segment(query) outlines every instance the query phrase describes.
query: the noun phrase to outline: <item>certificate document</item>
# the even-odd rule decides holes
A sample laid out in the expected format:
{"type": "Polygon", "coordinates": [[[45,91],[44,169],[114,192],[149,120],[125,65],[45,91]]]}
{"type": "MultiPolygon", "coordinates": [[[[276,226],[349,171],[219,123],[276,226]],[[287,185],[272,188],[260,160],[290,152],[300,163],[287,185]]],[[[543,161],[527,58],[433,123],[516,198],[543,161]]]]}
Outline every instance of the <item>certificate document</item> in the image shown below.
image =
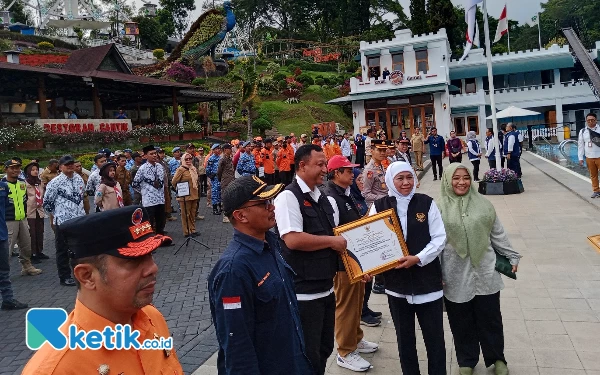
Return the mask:
{"type": "Polygon", "coordinates": [[[347,242],[347,250],[341,254],[344,265],[351,283],[359,282],[365,274],[375,275],[386,271],[395,267],[400,258],[409,255],[408,250],[395,210],[393,208],[371,216],[365,217],[350,223],[333,228],[335,235],[343,236],[347,242]]]}
{"type": "Polygon", "coordinates": [[[185,197],[190,195],[189,183],[187,182],[180,182],[179,184],[178,182],[176,186],[177,190],[177,196],[180,197],[185,197]]]}

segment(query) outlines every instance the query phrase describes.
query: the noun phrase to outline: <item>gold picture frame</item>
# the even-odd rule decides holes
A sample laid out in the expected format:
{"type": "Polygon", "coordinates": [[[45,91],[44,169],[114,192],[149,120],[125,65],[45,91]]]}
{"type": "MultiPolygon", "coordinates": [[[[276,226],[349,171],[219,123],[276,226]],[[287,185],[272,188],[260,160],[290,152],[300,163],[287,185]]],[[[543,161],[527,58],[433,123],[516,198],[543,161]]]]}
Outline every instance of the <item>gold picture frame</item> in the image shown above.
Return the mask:
{"type": "Polygon", "coordinates": [[[396,267],[398,260],[409,253],[395,209],[392,208],[370,216],[366,216],[358,220],[334,228],[334,235],[345,237],[348,243],[348,249],[341,254],[342,259],[351,284],[359,282],[365,274],[376,275],[396,267]]]}
{"type": "Polygon", "coordinates": [[[596,251],[600,253],[600,234],[597,235],[589,236],[587,238],[590,244],[596,251]]]}

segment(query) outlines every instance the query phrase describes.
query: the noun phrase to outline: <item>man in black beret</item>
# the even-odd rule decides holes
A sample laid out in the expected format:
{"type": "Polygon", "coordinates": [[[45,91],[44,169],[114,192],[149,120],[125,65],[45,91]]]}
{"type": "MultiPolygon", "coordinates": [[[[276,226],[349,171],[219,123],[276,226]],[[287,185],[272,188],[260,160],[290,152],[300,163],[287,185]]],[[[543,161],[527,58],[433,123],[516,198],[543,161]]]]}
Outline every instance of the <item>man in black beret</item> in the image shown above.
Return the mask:
{"type": "MultiPolygon", "coordinates": [[[[75,325],[80,332],[95,330],[105,333],[108,326],[113,328],[113,335],[108,336],[117,342],[114,331],[118,331],[120,325],[139,331],[138,342],[169,339],[170,335],[165,318],[152,304],[158,268],[151,255],[159,246],[171,242],[171,238],[155,234],[152,230],[147,212],[140,206],[128,206],[70,220],[61,225],[61,230],[68,244],[71,265],[78,289],[75,306],[60,330],[67,336],[71,325],[75,325]]],[[[84,374],[145,374],[150,369],[155,373],[184,374],[173,348],[150,350],[116,348],[112,350],[104,343],[100,350],[67,349],[57,350],[45,343],[22,370],[24,375],[66,374],[75,371],[84,374]]]]}
{"type": "Polygon", "coordinates": [[[224,211],[234,228],[233,238],[209,276],[209,290],[211,314],[216,329],[219,346],[217,365],[219,374],[314,374],[305,350],[303,333],[293,285],[293,272],[281,256],[277,236],[268,230],[275,225],[273,198],[284,188],[282,184],[269,186],[256,176],[243,176],[230,183],[223,193],[224,211]]]}

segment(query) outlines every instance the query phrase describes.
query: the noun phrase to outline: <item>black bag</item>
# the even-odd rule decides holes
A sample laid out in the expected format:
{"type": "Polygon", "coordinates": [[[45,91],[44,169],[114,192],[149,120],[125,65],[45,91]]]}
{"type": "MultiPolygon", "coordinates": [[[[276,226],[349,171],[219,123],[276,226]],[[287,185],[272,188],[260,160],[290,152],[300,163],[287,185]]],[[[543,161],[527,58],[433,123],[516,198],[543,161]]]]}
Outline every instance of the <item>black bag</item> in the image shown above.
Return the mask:
{"type": "Polygon", "coordinates": [[[590,138],[591,142],[595,144],[596,146],[600,147],[600,133],[598,133],[586,127],[586,129],[589,133],[590,138]]]}
{"type": "Polygon", "coordinates": [[[516,273],[512,272],[512,265],[511,265],[509,260],[506,256],[502,255],[496,250],[494,248],[494,250],[496,254],[496,259],[495,270],[500,273],[508,277],[516,280],[517,278],[516,273]]]}

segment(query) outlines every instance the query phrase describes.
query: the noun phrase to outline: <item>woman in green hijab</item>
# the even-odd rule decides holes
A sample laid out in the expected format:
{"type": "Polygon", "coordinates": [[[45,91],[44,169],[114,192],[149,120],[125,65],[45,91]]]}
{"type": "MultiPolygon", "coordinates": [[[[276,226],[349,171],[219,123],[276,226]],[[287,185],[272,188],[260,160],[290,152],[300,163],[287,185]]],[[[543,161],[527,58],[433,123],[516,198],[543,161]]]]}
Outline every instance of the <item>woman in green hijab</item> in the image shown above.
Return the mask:
{"type": "Polygon", "coordinates": [[[500,375],[509,374],[504,353],[504,340],[502,318],[500,310],[500,291],[504,286],[501,276],[495,269],[496,252],[509,258],[513,272],[516,272],[521,255],[514,251],[492,204],[484,197],[478,193],[473,185],[471,171],[465,166],[459,163],[454,163],[444,170],[441,187],[441,197],[439,205],[447,235],[447,244],[441,256],[445,303],[450,327],[454,338],[456,353],[461,375],[470,375],[478,362],[481,347],[486,367],[495,365],[495,374],[500,375]]]}

